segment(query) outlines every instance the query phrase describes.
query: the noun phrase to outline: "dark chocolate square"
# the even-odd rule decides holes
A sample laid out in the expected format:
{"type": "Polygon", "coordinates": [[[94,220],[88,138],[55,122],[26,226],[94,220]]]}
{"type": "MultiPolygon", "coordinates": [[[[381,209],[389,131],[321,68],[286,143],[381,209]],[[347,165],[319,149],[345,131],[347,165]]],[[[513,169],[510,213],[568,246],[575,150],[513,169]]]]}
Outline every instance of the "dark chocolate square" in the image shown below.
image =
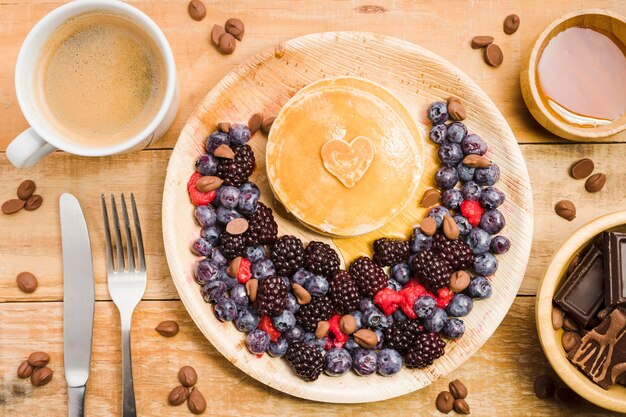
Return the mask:
{"type": "Polygon", "coordinates": [[[626,304],[626,233],[618,232],[607,232],[604,236],[605,252],[604,256],[605,272],[605,304],[608,306],[615,306],[621,304],[626,304]]]}

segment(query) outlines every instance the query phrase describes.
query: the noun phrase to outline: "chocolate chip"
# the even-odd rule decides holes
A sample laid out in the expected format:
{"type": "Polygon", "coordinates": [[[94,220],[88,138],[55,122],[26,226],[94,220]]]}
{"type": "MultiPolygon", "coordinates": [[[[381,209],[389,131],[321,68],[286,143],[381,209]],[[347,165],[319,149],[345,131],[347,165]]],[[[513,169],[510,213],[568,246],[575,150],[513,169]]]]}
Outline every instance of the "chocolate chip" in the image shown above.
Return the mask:
{"type": "Polygon", "coordinates": [[[474,36],[471,41],[471,46],[473,49],[477,49],[485,47],[493,43],[494,39],[492,36],[486,36],[482,35],[484,36],[474,36]]]}
{"type": "Polygon", "coordinates": [[[216,148],[214,152],[214,156],[221,158],[233,160],[235,158],[235,154],[231,148],[227,145],[225,144],[221,144],[216,148]]]}
{"type": "Polygon", "coordinates": [[[520,23],[520,19],[518,15],[514,14],[509,14],[505,19],[503,23],[503,30],[506,34],[510,35],[514,33],[518,30],[520,23]]]}
{"type": "Polygon", "coordinates": [[[25,206],[25,202],[23,200],[19,199],[12,199],[7,201],[2,204],[1,209],[2,213],[7,215],[15,213],[21,210],[25,206]]]}
{"type": "Polygon", "coordinates": [[[349,335],[353,334],[357,329],[357,325],[356,320],[351,314],[346,314],[341,317],[339,325],[341,330],[343,334],[349,335]]]}
{"type": "Polygon", "coordinates": [[[224,33],[220,36],[218,44],[218,48],[221,53],[226,55],[231,54],[235,51],[236,45],[236,41],[234,37],[229,33],[224,33]]]}
{"type": "Polygon", "coordinates": [[[455,240],[459,237],[460,233],[459,228],[456,222],[451,216],[446,214],[443,219],[443,231],[445,236],[450,240],[455,240]]]}
{"type": "Polygon", "coordinates": [[[450,289],[455,292],[460,292],[464,290],[468,287],[471,280],[470,275],[465,271],[461,270],[452,273],[450,277],[450,289]]]}
{"type": "Polygon", "coordinates": [[[225,26],[225,31],[229,33],[238,40],[241,41],[245,32],[245,28],[243,22],[236,18],[231,18],[226,21],[225,26]]]}
{"type": "Polygon", "coordinates": [[[251,136],[252,135],[258,131],[261,127],[263,122],[263,115],[260,113],[254,113],[250,118],[248,122],[248,127],[250,131],[251,136]]]}
{"type": "Polygon", "coordinates": [[[574,204],[568,200],[562,200],[557,202],[555,206],[555,210],[556,214],[565,219],[571,222],[576,216],[576,208],[574,204]]]}
{"type": "Polygon", "coordinates": [[[585,183],[585,187],[588,192],[593,193],[600,191],[604,186],[606,182],[606,175],[602,173],[597,173],[592,175],[587,179],[585,183]]]}
{"type": "Polygon", "coordinates": [[[420,202],[420,206],[424,208],[428,208],[433,206],[439,204],[441,199],[441,196],[439,191],[433,188],[432,188],[425,191],[420,202]]]}
{"type": "Polygon", "coordinates": [[[24,206],[24,209],[28,211],[33,211],[37,209],[42,205],[43,201],[42,197],[38,194],[34,194],[27,200],[24,206]]]}
{"type": "Polygon", "coordinates": [[[26,201],[33,195],[36,188],[36,184],[31,180],[24,180],[19,186],[17,190],[17,195],[19,199],[26,201]]]}
{"type": "Polygon", "coordinates": [[[176,336],[179,332],[179,326],[177,322],[170,320],[160,322],[155,328],[155,332],[156,330],[161,336],[166,337],[172,337],[176,336]]]}
{"type": "Polygon", "coordinates": [[[562,333],[561,341],[562,345],[565,351],[569,353],[571,351],[577,348],[581,343],[581,337],[578,333],[570,331],[566,331],[562,333]]]}
{"type": "Polygon", "coordinates": [[[463,104],[459,98],[452,97],[447,100],[447,105],[449,117],[453,120],[460,121],[464,120],[466,117],[466,111],[463,104]]]}
{"type": "Polygon", "coordinates": [[[486,168],[492,166],[493,162],[488,158],[482,155],[471,154],[466,156],[465,156],[463,160],[463,164],[469,167],[478,168],[486,168]]]}
{"type": "Polygon", "coordinates": [[[453,410],[459,414],[466,415],[470,414],[470,408],[467,402],[463,399],[456,399],[453,404],[453,410]]]}
{"type": "Polygon", "coordinates": [[[50,359],[50,357],[47,353],[43,352],[34,352],[29,355],[29,356],[27,360],[30,365],[35,368],[40,368],[45,366],[49,363],[50,359]]]}
{"type": "Polygon", "coordinates": [[[248,221],[244,218],[237,218],[230,221],[226,226],[226,230],[229,234],[234,235],[240,235],[244,233],[248,230],[249,225],[248,221]]]}
{"type": "Polygon", "coordinates": [[[452,411],[454,402],[454,398],[450,392],[446,391],[441,391],[438,395],[435,402],[436,407],[438,411],[442,413],[447,414],[452,411]]]}
{"type": "Polygon", "coordinates": [[[271,117],[264,118],[263,122],[261,126],[261,130],[265,135],[269,134],[271,127],[272,126],[275,119],[275,117],[273,116],[269,116],[271,117]]]}
{"type": "Polygon", "coordinates": [[[318,322],[316,327],[315,336],[317,339],[321,339],[325,337],[327,334],[330,328],[330,323],[329,325],[328,321],[323,320],[318,322]]]}
{"type": "Polygon", "coordinates": [[[484,56],[486,63],[493,67],[497,67],[503,63],[503,53],[500,47],[496,44],[492,43],[485,48],[484,56]]]}
{"type": "Polygon", "coordinates": [[[48,384],[51,380],[53,376],[53,372],[49,367],[39,368],[34,370],[31,376],[31,383],[35,386],[42,386],[48,384]]]}
{"type": "Polygon", "coordinates": [[[533,387],[536,396],[541,399],[548,399],[553,397],[555,393],[556,386],[554,380],[550,376],[546,375],[540,375],[535,378],[533,387]]]}
{"type": "Polygon", "coordinates": [[[22,379],[29,378],[32,374],[34,370],[34,369],[29,363],[26,359],[20,363],[20,364],[17,370],[17,376],[22,379]]]}
{"type": "Polygon", "coordinates": [[[189,388],[182,386],[178,386],[173,389],[168,396],[168,404],[175,406],[179,405],[183,403],[188,399],[189,395],[189,388]]]}
{"type": "Polygon", "coordinates": [[[188,398],[187,402],[188,408],[192,414],[202,414],[206,409],[206,401],[200,391],[195,387],[194,387],[191,392],[188,398]]]}
{"type": "Polygon", "coordinates": [[[256,300],[258,289],[258,280],[256,279],[251,279],[247,281],[245,285],[246,289],[250,302],[255,302],[256,300]]]}
{"type": "Polygon", "coordinates": [[[190,366],[184,366],[178,371],[178,376],[179,380],[183,386],[190,387],[194,386],[197,382],[197,374],[194,368],[190,366]]]}
{"type": "Polygon", "coordinates": [[[352,335],[356,343],[360,346],[366,349],[373,349],[377,346],[378,342],[378,337],[375,332],[369,329],[363,328],[354,333],[352,335]]]}
{"type": "Polygon", "coordinates": [[[188,5],[188,12],[191,18],[197,21],[200,21],[204,19],[206,15],[206,8],[203,2],[199,0],[191,0],[188,5]]]}
{"type": "Polygon", "coordinates": [[[571,176],[575,179],[582,179],[588,177],[593,172],[594,168],[594,162],[588,158],[584,158],[574,163],[571,167],[570,172],[571,176]]]}
{"type": "Polygon", "coordinates": [[[38,281],[36,277],[32,273],[28,272],[22,272],[17,275],[16,279],[17,285],[20,290],[25,293],[32,293],[37,289],[38,285],[38,281]]]}
{"type": "Polygon", "coordinates": [[[216,24],[214,24],[211,31],[211,39],[215,46],[219,46],[219,40],[221,36],[225,33],[225,29],[221,26],[216,24]]]}
{"type": "Polygon", "coordinates": [[[559,307],[557,306],[553,306],[552,311],[552,325],[554,330],[558,330],[562,328],[564,320],[564,314],[563,310],[559,307]]]}

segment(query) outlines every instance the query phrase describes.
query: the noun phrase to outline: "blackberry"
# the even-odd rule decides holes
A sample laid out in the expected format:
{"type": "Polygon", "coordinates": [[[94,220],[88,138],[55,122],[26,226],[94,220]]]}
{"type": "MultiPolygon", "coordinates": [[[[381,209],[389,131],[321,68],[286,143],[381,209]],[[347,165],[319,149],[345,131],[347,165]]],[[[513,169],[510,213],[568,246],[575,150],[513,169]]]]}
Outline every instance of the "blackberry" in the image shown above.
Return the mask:
{"type": "Polygon", "coordinates": [[[435,292],[441,288],[449,286],[450,281],[450,276],[453,271],[451,266],[441,254],[431,249],[417,253],[410,259],[410,265],[413,270],[420,280],[431,292],[435,292]]]}
{"type": "Polygon", "coordinates": [[[323,297],[312,297],[312,300],[308,304],[302,305],[296,314],[296,321],[306,332],[314,332],[319,321],[327,320],[332,316],[333,312],[331,301],[327,295],[323,297]]]}
{"type": "Polygon", "coordinates": [[[384,331],[384,339],[385,347],[394,349],[400,352],[403,352],[415,345],[418,337],[423,332],[420,328],[420,322],[417,320],[408,320],[404,321],[395,322],[384,331]]]}
{"type": "Polygon", "coordinates": [[[253,151],[251,147],[247,145],[244,145],[233,149],[235,156],[232,160],[224,158],[218,158],[218,165],[216,175],[224,181],[223,185],[230,186],[239,187],[246,182],[255,169],[255,159],[253,151]]]}
{"type": "Polygon", "coordinates": [[[434,360],[444,355],[445,351],[445,343],[437,333],[431,332],[427,333],[423,333],[418,336],[414,345],[405,352],[405,363],[408,368],[424,368],[432,364],[434,360]]]}
{"type": "Polygon", "coordinates": [[[357,286],[361,295],[373,298],[377,292],[386,287],[388,278],[383,269],[374,263],[370,258],[364,257],[359,257],[352,262],[349,269],[350,274],[354,277],[357,286]]]}
{"type": "Polygon", "coordinates": [[[301,378],[307,381],[316,381],[323,370],[324,360],[322,353],[319,349],[312,347],[301,341],[295,341],[290,343],[285,357],[296,374],[301,378]]]}
{"type": "Polygon", "coordinates": [[[248,229],[243,235],[248,246],[272,244],[276,241],[278,232],[278,226],[273,216],[272,209],[259,202],[256,210],[248,217],[248,229]]]}
{"type": "Polygon", "coordinates": [[[329,245],[323,242],[311,241],[308,245],[304,252],[304,267],[310,272],[330,278],[338,272],[340,268],[340,260],[336,251],[329,245]]]}
{"type": "Polygon", "coordinates": [[[461,239],[450,240],[441,234],[434,235],[433,249],[441,254],[444,259],[449,263],[453,270],[453,271],[464,270],[471,268],[473,264],[474,258],[471,247],[461,239]]]}
{"type": "Polygon", "coordinates": [[[286,235],[278,239],[271,248],[270,253],[271,258],[274,263],[276,270],[279,275],[290,276],[303,266],[304,260],[304,248],[301,240],[294,236],[286,235]]]}
{"type": "Polygon", "coordinates": [[[256,304],[256,309],[259,315],[277,316],[286,308],[288,293],[288,288],[287,284],[283,278],[278,276],[271,276],[259,282],[256,304]]]}
{"type": "Polygon", "coordinates": [[[387,266],[392,266],[404,261],[408,256],[410,252],[409,249],[409,243],[401,239],[381,238],[375,241],[373,246],[374,252],[373,259],[376,264],[382,267],[387,266]]]}
{"type": "Polygon", "coordinates": [[[241,235],[233,235],[228,233],[224,231],[219,238],[219,246],[223,255],[229,260],[231,260],[239,256],[243,256],[246,246],[245,238],[241,235]]]}
{"type": "Polygon", "coordinates": [[[350,274],[345,271],[338,271],[330,281],[329,294],[334,310],[341,314],[348,314],[358,309],[360,299],[358,290],[350,274]]]}

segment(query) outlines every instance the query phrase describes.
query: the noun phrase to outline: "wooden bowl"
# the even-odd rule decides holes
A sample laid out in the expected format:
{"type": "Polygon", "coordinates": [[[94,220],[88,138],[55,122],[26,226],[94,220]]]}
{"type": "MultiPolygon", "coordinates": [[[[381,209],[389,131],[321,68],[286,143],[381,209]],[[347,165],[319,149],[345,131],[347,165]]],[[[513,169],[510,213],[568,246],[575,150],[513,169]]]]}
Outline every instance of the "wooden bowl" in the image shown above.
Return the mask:
{"type": "Polygon", "coordinates": [[[551,365],[560,378],[572,389],[585,399],[601,407],[626,414],[626,387],[616,384],[608,390],[605,390],[590,380],[574,365],[569,361],[561,344],[561,338],[562,330],[557,331],[553,329],[551,320],[553,296],[565,277],[565,273],[574,256],[590,243],[593,238],[602,232],[626,224],[626,211],[619,211],[596,219],[577,230],[554,254],[539,285],[536,304],[536,324],[541,344],[545,354],[551,365]]]}
{"type": "Polygon", "coordinates": [[[567,123],[558,118],[547,108],[538,91],[537,69],[538,61],[546,46],[553,37],[565,30],[574,27],[587,27],[594,28],[614,36],[626,44],[626,18],[612,11],[597,9],[575,11],[565,15],[551,23],[538,37],[527,59],[523,60],[520,72],[520,83],[522,94],[528,108],[533,116],[541,125],[554,134],[564,138],[576,141],[591,141],[610,140],[610,137],[626,129],[626,113],[608,125],[593,127],[578,127],[567,123]]]}
{"type": "MultiPolygon", "coordinates": [[[[423,48],[398,39],[362,32],[330,32],[299,37],[260,54],[230,73],[207,94],[184,127],[170,159],[163,197],[163,232],[166,255],[173,280],[183,303],[198,327],[224,357],[250,376],[278,390],[298,397],[324,402],[355,403],[385,400],[420,389],[451,372],[474,354],[493,334],[512,304],[523,279],[530,251],[533,225],[532,197],[529,178],[521,151],[509,126],[492,101],[467,75],[442,58],[423,48]],[[194,162],[204,151],[205,138],[221,121],[246,122],[255,111],[273,115],[301,88],[319,79],[346,75],[362,77],[385,86],[401,100],[421,129],[427,129],[426,110],[431,102],[457,96],[465,102],[468,116],[466,121],[469,131],[483,136],[489,143],[488,156],[499,164],[502,176],[497,186],[506,193],[506,202],[500,207],[508,223],[503,232],[513,243],[511,251],[499,257],[499,268],[493,280],[493,296],[489,299],[476,302],[470,315],[464,318],[467,333],[457,341],[447,341],[446,355],[424,370],[405,369],[391,377],[372,375],[361,378],[351,371],[338,379],[324,375],[312,383],[301,380],[290,370],[285,360],[264,356],[260,358],[247,352],[244,335],[236,330],[232,323],[222,323],[215,318],[212,307],[203,300],[192,273],[198,258],[190,252],[190,244],[199,237],[200,229],[194,218],[186,187],[187,181],[194,171],[194,162]]],[[[346,264],[358,256],[371,254],[371,245],[376,238],[385,236],[406,237],[425,215],[426,210],[419,207],[418,200],[425,190],[434,186],[434,174],[439,166],[436,146],[424,140],[424,172],[414,200],[392,221],[377,231],[356,237],[332,240],[309,230],[299,223],[276,215],[280,235],[295,234],[304,241],[321,240],[337,248],[346,264]]],[[[262,201],[276,210],[267,178],[264,159],[267,140],[259,131],[249,143],[256,155],[257,167],[252,179],[262,190],[262,201]]]]}

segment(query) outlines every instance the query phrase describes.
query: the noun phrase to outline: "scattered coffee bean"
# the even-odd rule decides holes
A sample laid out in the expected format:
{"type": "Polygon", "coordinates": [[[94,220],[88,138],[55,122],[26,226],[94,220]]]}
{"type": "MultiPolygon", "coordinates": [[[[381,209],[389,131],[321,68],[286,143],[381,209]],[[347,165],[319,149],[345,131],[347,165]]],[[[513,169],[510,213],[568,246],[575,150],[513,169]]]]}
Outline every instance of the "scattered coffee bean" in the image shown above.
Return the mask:
{"type": "Polygon", "coordinates": [[[169,404],[173,406],[177,406],[183,403],[188,399],[189,395],[189,388],[182,386],[177,386],[169,393],[168,400],[169,404]]]}
{"type": "Polygon", "coordinates": [[[459,414],[466,415],[470,414],[470,408],[468,403],[463,399],[456,399],[455,401],[454,399],[453,407],[454,411],[458,413],[459,414]]]}
{"type": "Polygon", "coordinates": [[[295,297],[296,297],[297,301],[300,305],[304,305],[309,303],[311,300],[311,296],[309,292],[303,287],[297,283],[293,283],[292,285],[292,289],[295,297]]]}
{"type": "Polygon", "coordinates": [[[275,117],[273,116],[271,116],[264,119],[262,125],[261,124],[261,129],[262,133],[267,134],[265,135],[269,134],[271,127],[272,126],[275,119],[275,117]]]}
{"type": "Polygon", "coordinates": [[[465,399],[467,396],[468,392],[466,386],[459,380],[457,379],[449,383],[449,389],[451,394],[452,394],[455,399],[465,399]]]}
{"type": "Polygon", "coordinates": [[[221,158],[233,160],[235,157],[235,155],[233,151],[228,145],[222,144],[216,148],[214,152],[214,156],[221,158]]]}
{"type": "Polygon", "coordinates": [[[226,230],[229,234],[234,235],[240,235],[244,233],[248,230],[249,225],[248,221],[244,218],[237,218],[230,221],[226,226],[226,230]]]}
{"type": "Polygon", "coordinates": [[[225,33],[225,29],[221,26],[216,24],[214,24],[211,31],[211,39],[215,46],[219,46],[219,40],[221,36],[225,33]]]}
{"type": "Polygon", "coordinates": [[[585,188],[588,192],[592,193],[599,192],[604,186],[606,182],[606,175],[602,173],[596,173],[587,178],[585,184],[585,188]]]}
{"type": "Polygon", "coordinates": [[[35,386],[42,386],[48,384],[51,380],[53,376],[53,372],[50,368],[46,367],[41,367],[43,368],[38,368],[34,370],[31,376],[31,383],[35,386]]]}
{"type": "Polygon", "coordinates": [[[470,275],[465,271],[461,270],[452,273],[450,277],[450,283],[449,285],[451,290],[458,293],[463,291],[468,287],[471,280],[470,275]]]}
{"type": "Polygon", "coordinates": [[[552,311],[552,325],[554,330],[558,330],[562,328],[564,320],[564,314],[563,310],[559,307],[557,306],[553,306],[552,311]]]}
{"type": "Polygon", "coordinates": [[[226,55],[231,54],[235,51],[236,47],[236,41],[233,35],[225,32],[221,35],[219,39],[218,48],[221,53],[226,55]]]}
{"type": "Polygon", "coordinates": [[[579,252],[578,254],[576,254],[570,263],[566,272],[568,276],[571,275],[571,274],[579,264],[581,259],[581,256],[579,252]]]}
{"type": "Polygon", "coordinates": [[[479,49],[487,46],[494,42],[494,38],[491,36],[487,36],[483,35],[481,36],[474,36],[471,41],[471,47],[474,49],[479,49]]]}
{"type": "Polygon", "coordinates": [[[188,5],[188,12],[191,18],[197,21],[200,21],[204,19],[206,15],[206,8],[203,2],[199,0],[191,0],[188,5]]]}
{"type": "Polygon", "coordinates": [[[533,387],[535,394],[538,398],[543,399],[548,399],[553,397],[555,393],[556,385],[554,381],[550,376],[546,375],[539,375],[535,378],[533,387]]]}
{"type": "Polygon", "coordinates": [[[357,328],[357,324],[355,318],[350,314],[346,314],[341,317],[340,322],[340,328],[343,334],[350,335],[355,332],[357,328]]]}
{"type": "Polygon", "coordinates": [[[580,400],[580,396],[569,387],[561,387],[555,390],[555,398],[559,401],[565,404],[571,404],[576,402],[580,400]]]}
{"type": "Polygon", "coordinates": [[[2,213],[7,215],[16,213],[17,212],[21,210],[25,206],[25,202],[23,200],[19,199],[12,199],[7,201],[2,204],[1,209],[2,213]]]}
{"type": "Polygon", "coordinates": [[[565,219],[571,222],[576,216],[576,209],[575,204],[568,200],[562,200],[557,202],[555,206],[555,210],[556,214],[565,219]]]}
{"type": "Polygon", "coordinates": [[[179,332],[179,326],[177,322],[171,320],[167,320],[159,323],[155,329],[161,336],[166,337],[172,337],[176,336],[179,332]]]}
{"type": "Polygon", "coordinates": [[[194,368],[190,366],[184,366],[178,371],[178,376],[179,380],[183,386],[190,387],[194,386],[197,382],[197,374],[194,368]]]}
{"type": "Polygon", "coordinates": [[[261,127],[263,122],[263,115],[260,113],[254,113],[250,118],[248,122],[248,127],[250,131],[251,135],[252,135],[258,131],[261,127]]]}
{"type": "Polygon", "coordinates": [[[206,193],[216,190],[223,184],[223,180],[216,176],[204,176],[199,178],[196,184],[196,189],[201,192],[206,193]]]}
{"type": "Polygon", "coordinates": [[[191,391],[187,400],[188,409],[189,409],[191,413],[196,414],[202,414],[206,409],[206,400],[196,386],[191,391]]]}
{"type": "Polygon", "coordinates": [[[497,44],[492,43],[485,48],[484,56],[486,63],[491,66],[496,67],[500,66],[503,62],[503,53],[501,49],[497,44]]]}
{"type": "Polygon", "coordinates": [[[22,272],[17,275],[16,279],[17,285],[20,290],[25,293],[32,293],[37,289],[38,285],[38,281],[36,277],[32,273],[28,272],[22,272]]]}
{"type": "Polygon", "coordinates": [[[29,378],[32,374],[34,370],[34,369],[29,363],[26,359],[20,363],[20,364],[17,370],[17,376],[22,379],[29,378]]]}
{"type": "Polygon", "coordinates": [[[519,16],[515,14],[511,14],[506,17],[503,23],[503,30],[506,34],[510,35],[514,33],[518,30],[520,24],[520,20],[519,16]]]}
{"type": "Polygon", "coordinates": [[[231,127],[231,123],[227,122],[221,122],[217,124],[217,126],[218,130],[223,131],[221,132],[228,133],[229,132],[231,127]]]}
{"type": "Polygon", "coordinates": [[[373,349],[377,346],[378,342],[378,337],[375,332],[369,329],[363,328],[353,333],[353,337],[356,343],[360,346],[366,349],[373,349]]]}
{"type": "Polygon", "coordinates": [[[246,285],[246,291],[248,295],[250,302],[255,302],[256,300],[258,289],[258,280],[256,279],[251,279],[246,282],[245,287],[246,285]]]}
{"type": "Polygon", "coordinates": [[[454,398],[450,392],[446,391],[442,391],[437,396],[435,404],[438,411],[442,413],[447,414],[452,411],[454,402],[454,398]]]}
{"type": "Polygon", "coordinates": [[[579,160],[572,165],[570,169],[570,175],[575,179],[583,179],[588,177],[593,172],[594,168],[594,162],[588,158],[584,158],[579,160]]]}
{"type": "Polygon", "coordinates": [[[50,359],[50,357],[47,353],[43,352],[34,352],[29,355],[29,356],[27,360],[30,365],[34,368],[40,368],[45,366],[49,363],[50,359]]]}
{"type": "Polygon", "coordinates": [[[580,328],[580,327],[577,323],[567,316],[565,316],[564,319],[563,325],[563,329],[567,331],[578,332],[580,328]]]}
{"type": "Polygon", "coordinates": [[[330,325],[327,321],[323,320],[318,322],[316,328],[315,335],[317,339],[321,339],[325,337],[329,331],[330,325]]]}
{"type": "Polygon", "coordinates": [[[17,195],[19,199],[26,201],[33,195],[36,188],[36,187],[35,183],[31,180],[24,180],[19,186],[17,190],[17,195]]]}
{"type": "Polygon", "coordinates": [[[561,341],[562,345],[565,351],[569,353],[571,351],[575,349],[580,345],[581,341],[581,337],[578,333],[570,331],[566,331],[562,333],[561,341]]]}
{"type": "Polygon", "coordinates": [[[445,215],[443,221],[443,231],[445,236],[450,240],[455,240],[459,237],[460,233],[459,227],[454,219],[449,215],[445,215]]]}
{"type": "Polygon", "coordinates": [[[424,208],[428,208],[433,206],[439,204],[441,199],[441,196],[439,191],[433,188],[432,188],[425,191],[420,202],[420,206],[424,208]]]}
{"type": "Polygon", "coordinates": [[[423,233],[428,236],[433,236],[437,229],[436,220],[430,217],[425,217],[420,224],[420,228],[423,233]]]}
{"type": "Polygon", "coordinates": [[[464,120],[467,116],[465,108],[463,104],[459,98],[454,97],[450,97],[447,102],[448,112],[451,119],[458,121],[464,120]]]}
{"type": "Polygon", "coordinates": [[[33,211],[37,209],[42,205],[43,201],[42,197],[38,194],[34,194],[25,202],[24,209],[27,211],[33,211]]]}
{"type": "Polygon", "coordinates": [[[245,28],[243,22],[236,18],[231,18],[226,21],[225,26],[225,31],[229,33],[238,40],[241,41],[245,32],[245,28]]]}

